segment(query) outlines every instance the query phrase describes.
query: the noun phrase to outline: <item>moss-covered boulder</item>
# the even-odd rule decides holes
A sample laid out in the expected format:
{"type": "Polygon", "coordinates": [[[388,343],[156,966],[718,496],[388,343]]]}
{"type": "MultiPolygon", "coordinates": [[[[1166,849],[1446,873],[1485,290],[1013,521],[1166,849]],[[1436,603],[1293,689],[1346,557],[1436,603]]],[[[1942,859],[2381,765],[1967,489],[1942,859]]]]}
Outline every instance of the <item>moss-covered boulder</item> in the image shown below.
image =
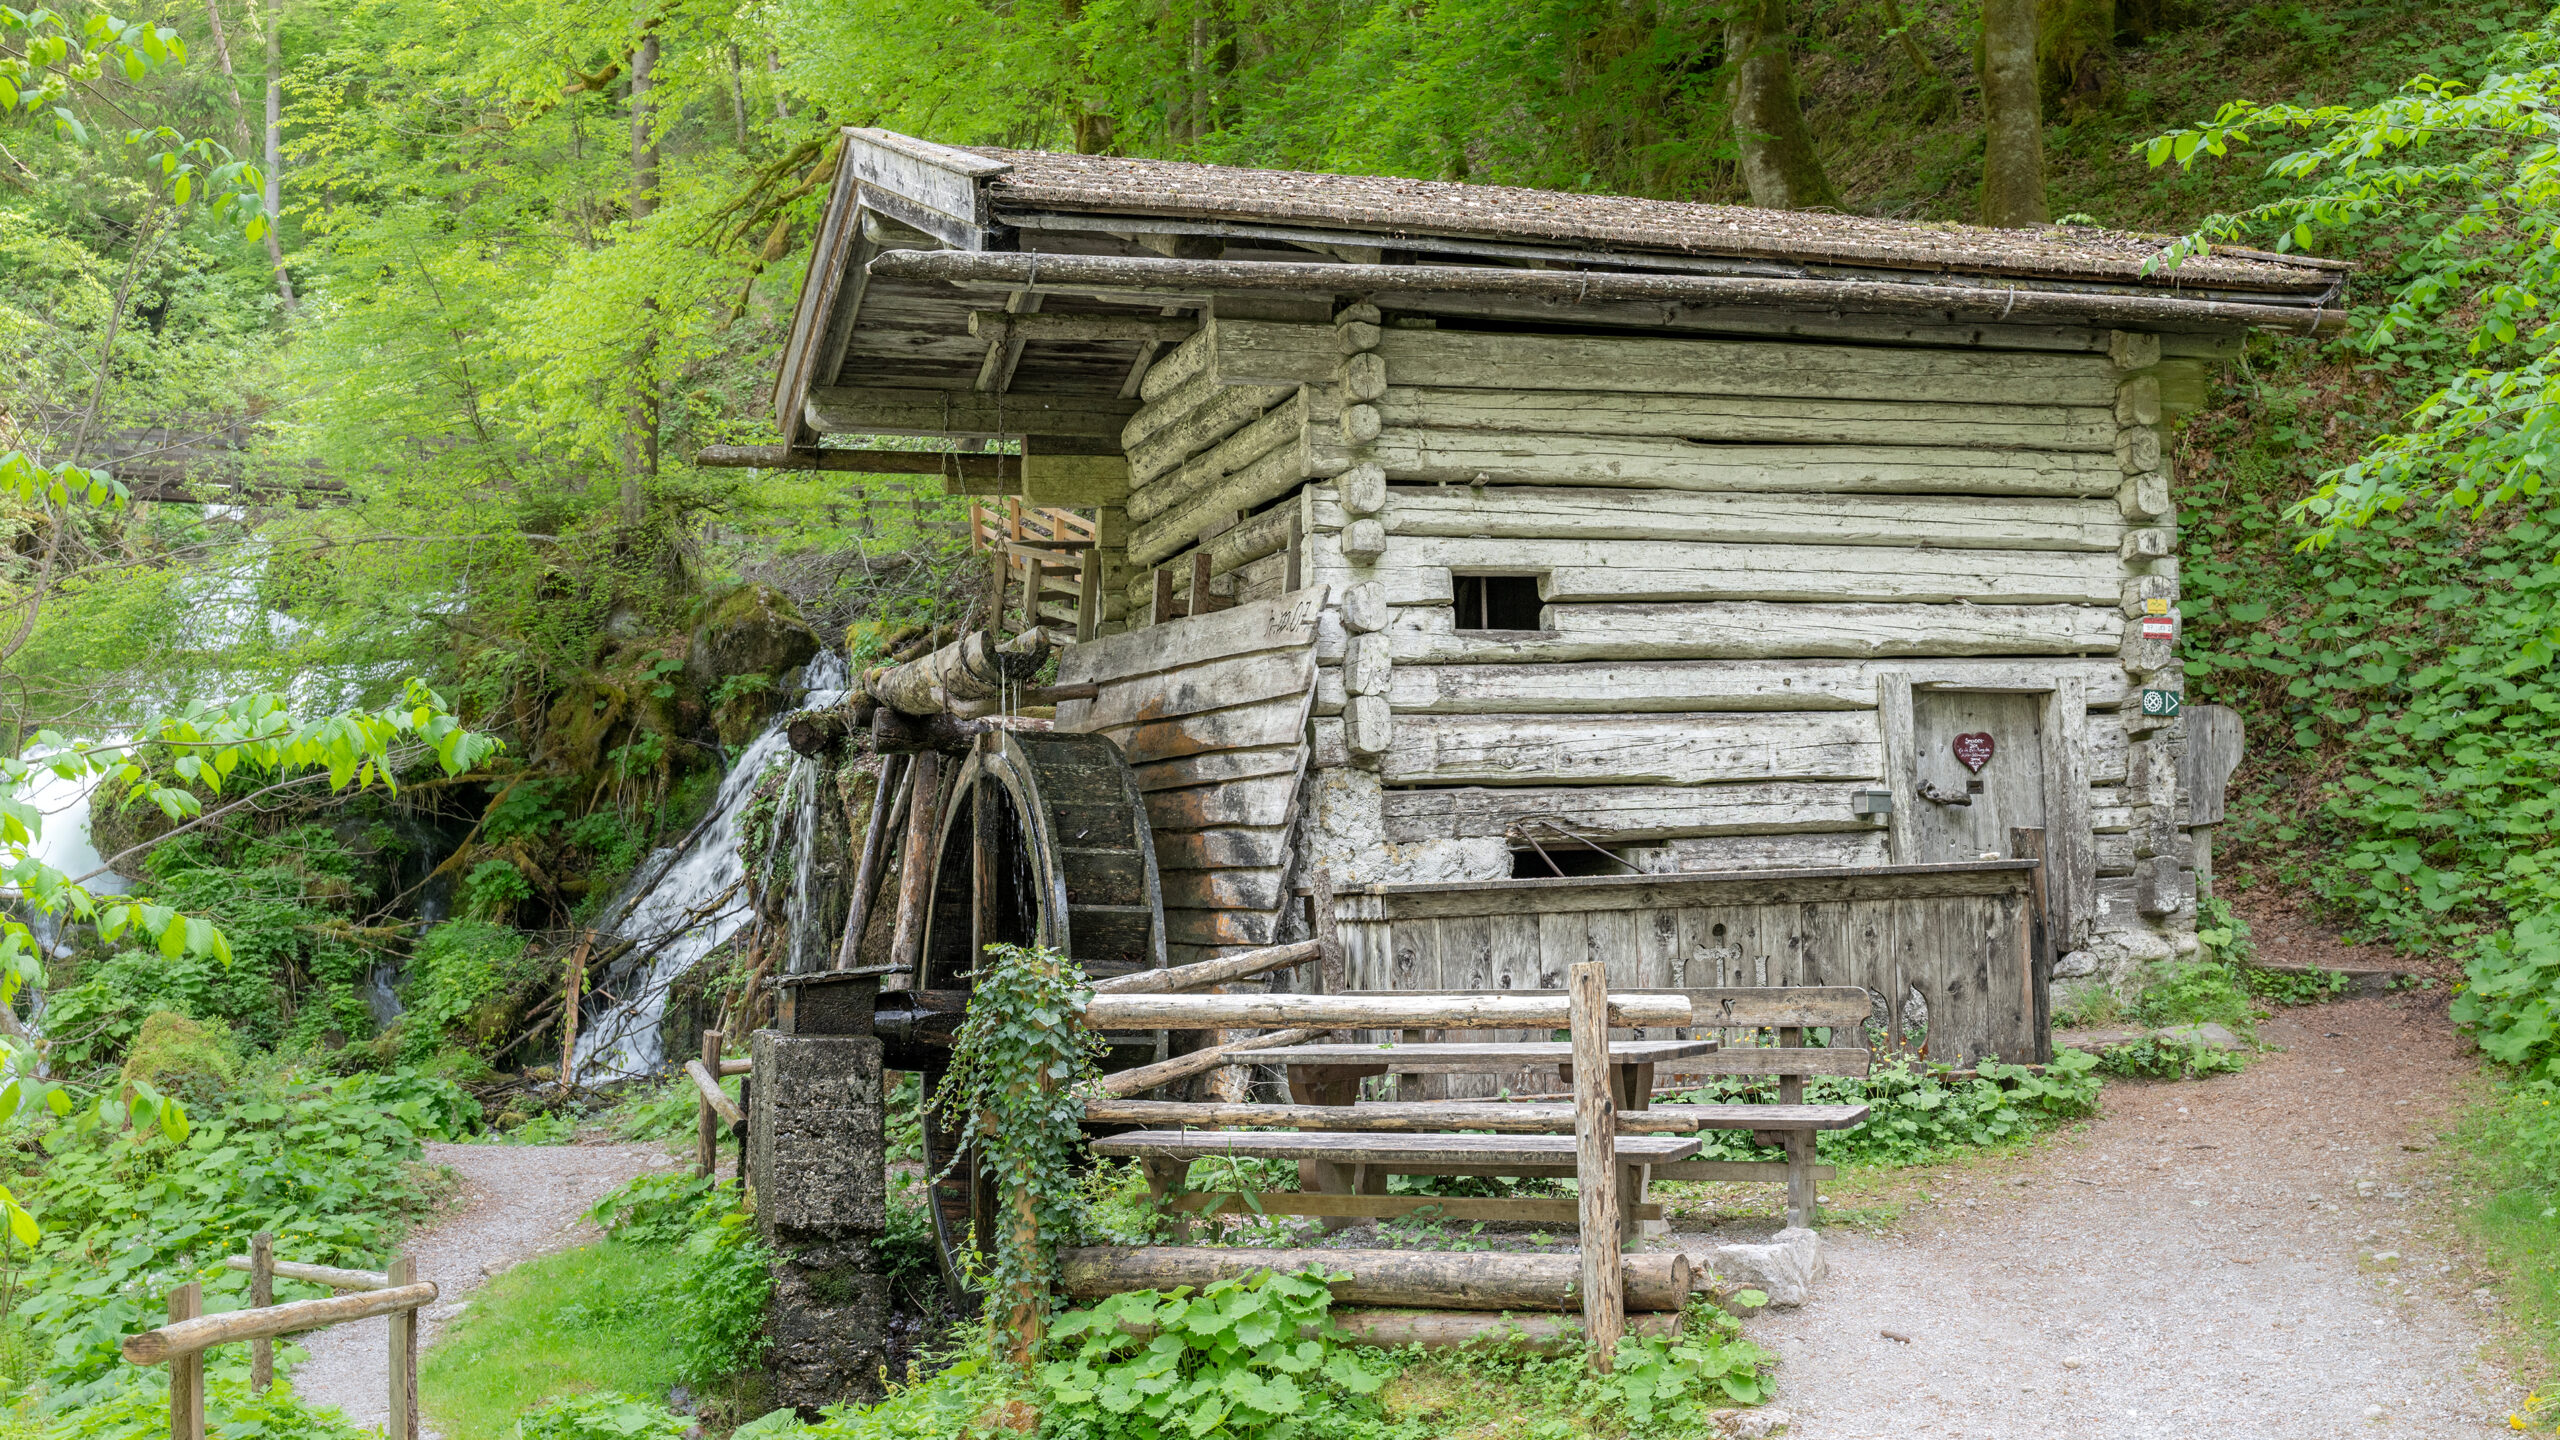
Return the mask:
{"type": "Polygon", "coordinates": [[[811,661],[821,650],[821,641],[786,595],[768,586],[747,583],[712,599],[692,635],[686,662],[686,675],[708,698],[723,742],[740,744],[784,705],[782,682],[786,673],[811,661]]]}
{"type": "Polygon", "coordinates": [[[172,1011],[160,1010],[147,1015],[129,1051],[120,1078],[128,1084],[137,1081],[192,1102],[203,1103],[218,1099],[238,1078],[228,1029],[217,1022],[199,1021],[172,1011]]]}

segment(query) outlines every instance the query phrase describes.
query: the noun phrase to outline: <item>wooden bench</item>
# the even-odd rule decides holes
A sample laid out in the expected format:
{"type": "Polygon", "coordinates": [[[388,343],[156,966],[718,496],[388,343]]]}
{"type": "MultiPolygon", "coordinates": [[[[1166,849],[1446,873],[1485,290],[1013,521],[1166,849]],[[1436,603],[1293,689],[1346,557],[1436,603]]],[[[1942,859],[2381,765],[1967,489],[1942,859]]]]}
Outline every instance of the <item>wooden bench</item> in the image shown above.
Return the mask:
{"type": "MultiPolygon", "coordinates": [[[[1748,1108],[1773,1112],[1754,1124],[1717,1124],[1702,1120],[1696,1128],[1751,1129],[1756,1143],[1784,1151],[1784,1159],[1768,1161],[1685,1160],[1651,1167],[1648,1180],[1768,1181],[1786,1184],[1788,1224],[1811,1226],[1821,1182],[1836,1172],[1814,1161],[1816,1133],[1824,1129],[1847,1129],[1865,1121],[1866,1105],[1807,1106],[1803,1101],[1805,1080],[1816,1076],[1865,1077],[1873,1059],[1863,1043],[1874,1000],[1862,987],[1842,986],[1613,990],[1614,996],[1685,994],[1698,1021],[1673,1041],[1613,1037],[1613,1055],[1634,1046],[1683,1046],[1713,1036],[1722,1040],[1713,1050],[1663,1050],[1625,1085],[1614,1084],[1621,1113],[1648,1109],[1652,1092],[1680,1078],[1770,1077],[1779,1081],[1779,1106],[1748,1108]],[[1808,1045],[1810,1030],[1828,1030],[1830,1046],[1808,1045]],[[1760,1032],[1772,1032],[1774,1046],[1755,1043],[1760,1032]]],[[[1292,1097],[1299,1100],[1296,1056],[1313,1049],[1362,1051],[1380,1057],[1364,1074],[1427,1073],[1434,1069],[1405,1058],[1421,1046],[1298,1047],[1291,1057],[1292,1097]]],[[[1538,1056],[1537,1066],[1557,1064],[1568,1046],[1524,1042],[1507,1047],[1516,1054],[1538,1056]]],[[[1236,1058],[1282,1064],[1281,1054],[1248,1054],[1236,1058]]],[[[1351,994],[1445,994],[1506,992],[1394,991],[1351,994]]],[[[1679,1107],[1682,1113],[1728,1107],[1679,1107]]],[[[1464,1101],[1422,1102],[1427,1105],[1459,1105],[1464,1101]]]]}

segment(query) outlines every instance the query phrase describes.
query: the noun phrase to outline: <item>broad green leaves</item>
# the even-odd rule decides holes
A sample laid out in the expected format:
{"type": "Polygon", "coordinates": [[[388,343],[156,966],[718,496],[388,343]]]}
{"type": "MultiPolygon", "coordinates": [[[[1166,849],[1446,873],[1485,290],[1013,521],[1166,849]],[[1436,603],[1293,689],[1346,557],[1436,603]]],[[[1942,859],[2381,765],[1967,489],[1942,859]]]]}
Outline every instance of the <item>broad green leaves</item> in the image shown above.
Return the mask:
{"type": "Polygon", "coordinates": [[[1050,1331],[1050,1359],[1036,1366],[1036,1376],[1051,1404],[1097,1407],[1130,1423],[1112,1433],[1155,1437],[1288,1436],[1323,1399],[1322,1386],[1356,1398],[1375,1393],[1388,1375],[1340,1347],[1329,1317],[1331,1277],[1314,1271],[1286,1276],[1268,1271],[1203,1287],[1125,1293],[1059,1316],[1050,1331]]]}
{"type": "Polygon", "coordinates": [[[2414,503],[2473,513],[2540,494],[2560,460],[2560,369],[2555,369],[2550,298],[2560,294],[2560,63],[2560,19],[2508,40],[2477,88],[2422,74],[2379,103],[2361,107],[2229,103],[2207,124],[2155,137],[2136,149],[2150,165],[2188,165],[2253,144],[2262,135],[2300,133],[2311,142],[2270,162],[2266,174],[2294,192],[2240,212],[2209,217],[2154,262],[2168,267],[2207,250],[2213,240],[2272,233],[2277,250],[2312,249],[2326,237],[2352,231],[2399,231],[2390,300],[2376,315],[2360,316],[2353,343],[2373,354],[2397,359],[2406,339],[2447,325],[2467,336],[2467,363],[2443,369],[2431,394],[2355,461],[2327,472],[2296,513],[2313,524],[2306,544],[2317,546],[2414,503]]]}

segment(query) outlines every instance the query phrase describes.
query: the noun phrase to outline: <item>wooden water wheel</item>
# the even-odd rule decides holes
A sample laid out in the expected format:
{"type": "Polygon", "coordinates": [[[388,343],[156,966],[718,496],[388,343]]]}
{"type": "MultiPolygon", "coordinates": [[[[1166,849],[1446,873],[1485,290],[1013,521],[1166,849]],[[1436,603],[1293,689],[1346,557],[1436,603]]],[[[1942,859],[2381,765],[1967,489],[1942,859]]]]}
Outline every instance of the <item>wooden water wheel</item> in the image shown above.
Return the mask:
{"type": "MultiPolygon", "coordinates": [[[[965,1009],[977,958],[988,943],[1040,944],[1074,957],[1095,979],[1165,965],[1163,912],[1151,833],[1142,798],[1116,744],[1096,734],[995,731],[979,737],[944,802],[922,958],[914,984],[918,1003],[945,1017],[943,1045],[965,1009]]],[[[968,1297],[964,1256],[972,1235],[992,1235],[992,1196],[965,1153],[953,1163],[958,1135],[927,1109],[923,1146],[945,1283],[955,1296],[968,1297]]],[[[1156,1032],[1114,1036],[1106,1070],[1162,1059],[1164,1036],[1156,1032]]],[[[922,1054],[928,1097],[938,1088],[944,1070],[932,1062],[947,1049],[922,1054]]]]}

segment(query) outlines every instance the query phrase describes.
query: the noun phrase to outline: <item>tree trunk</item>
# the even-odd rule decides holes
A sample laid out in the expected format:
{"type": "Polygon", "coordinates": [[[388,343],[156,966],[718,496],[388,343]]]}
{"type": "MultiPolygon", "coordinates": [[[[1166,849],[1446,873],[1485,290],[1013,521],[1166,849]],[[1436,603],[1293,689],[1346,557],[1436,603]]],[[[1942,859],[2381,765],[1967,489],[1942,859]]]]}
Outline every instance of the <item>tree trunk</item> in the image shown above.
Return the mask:
{"type": "Polygon", "coordinates": [[[1840,201],[1820,162],[1799,103],[1790,56],[1792,37],[1787,25],[1784,0],[1742,0],[1726,21],[1726,49],[1735,66],[1733,122],[1743,176],[1754,205],[1779,209],[1840,208],[1840,201]]]}
{"type": "Polygon", "coordinates": [[[658,179],[658,159],[654,140],[652,78],[659,45],[653,32],[645,35],[634,50],[630,73],[631,159],[632,181],[630,212],[634,221],[645,219],[653,211],[658,179]]]}
{"type": "Polygon", "coordinates": [[[742,151],[750,144],[747,107],[744,93],[742,67],[738,49],[734,43],[727,47],[727,57],[736,141],[742,151]]]}
{"type": "MultiPolygon", "coordinates": [[[[264,186],[262,212],[266,221],[265,245],[281,302],[288,312],[297,309],[297,301],[285,268],[275,224],[280,196],[278,131],[280,124],[280,76],[278,23],[265,24],[266,126],[263,156],[264,186]]],[[[217,0],[207,0],[209,31],[226,81],[223,87],[232,115],[236,145],[234,154],[245,160],[256,148],[244,103],[238,93],[236,72],[217,0]]]]}
{"type": "Polygon", "coordinates": [[[279,229],[282,160],[280,146],[281,124],[281,13],[263,18],[265,72],[262,209],[267,223],[265,242],[281,300],[288,313],[298,311],[298,301],[281,252],[279,229]]]}
{"type": "Polygon", "coordinates": [[[2075,116],[2101,109],[2114,97],[2113,45],[2117,29],[2117,0],[2040,0],[2037,56],[2042,97],[2062,114],[2075,116]]]}
{"type": "Polygon", "coordinates": [[[1976,59],[1985,113],[1985,152],[1980,217],[1984,225],[2010,227],[2041,225],[2049,220],[2041,140],[2042,119],[2036,64],[2038,0],[1985,0],[1976,59]]]}

